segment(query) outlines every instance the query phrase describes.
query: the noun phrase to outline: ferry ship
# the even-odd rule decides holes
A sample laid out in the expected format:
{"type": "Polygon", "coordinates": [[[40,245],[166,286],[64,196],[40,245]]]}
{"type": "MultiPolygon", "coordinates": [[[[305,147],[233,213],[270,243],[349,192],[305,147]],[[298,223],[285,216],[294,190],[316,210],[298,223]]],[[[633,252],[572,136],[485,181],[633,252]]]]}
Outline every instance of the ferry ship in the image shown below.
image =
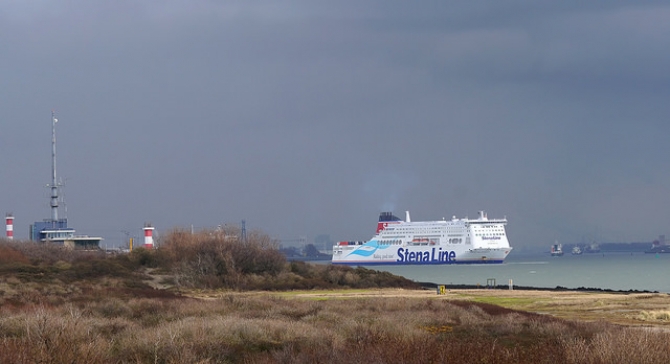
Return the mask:
{"type": "Polygon", "coordinates": [[[375,236],[370,241],[344,241],[336,243],[333,247],[332,264],[361,265],[392,264],[399,265],[462,264],[493,263],[502,263],[512,249],[509,244],[505,230],[506,219],[489,219],[484,211],[480,211],[477,219],[459,218],[454,217],[450,220],[412,222],[408,211],[404,220],[394,216],[392,212],[381,212],[375,236]]]}

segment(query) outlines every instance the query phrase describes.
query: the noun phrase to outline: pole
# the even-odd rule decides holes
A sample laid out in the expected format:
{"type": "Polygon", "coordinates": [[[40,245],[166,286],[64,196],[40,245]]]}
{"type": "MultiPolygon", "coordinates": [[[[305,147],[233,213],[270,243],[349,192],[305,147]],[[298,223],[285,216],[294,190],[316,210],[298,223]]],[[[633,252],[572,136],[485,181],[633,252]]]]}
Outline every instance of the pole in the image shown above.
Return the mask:
{"type": "Polygon", "coordinates": [[[57,120],[55,116],[55,113],[52,109],[52,116],[51,114],[52,122],[52,181],[50,186],[51,190],[51,200],[50,204],[52,211],[52,221],[57,223],[58,219],[58,189],[56,169],[56,126],[57,120]]]}

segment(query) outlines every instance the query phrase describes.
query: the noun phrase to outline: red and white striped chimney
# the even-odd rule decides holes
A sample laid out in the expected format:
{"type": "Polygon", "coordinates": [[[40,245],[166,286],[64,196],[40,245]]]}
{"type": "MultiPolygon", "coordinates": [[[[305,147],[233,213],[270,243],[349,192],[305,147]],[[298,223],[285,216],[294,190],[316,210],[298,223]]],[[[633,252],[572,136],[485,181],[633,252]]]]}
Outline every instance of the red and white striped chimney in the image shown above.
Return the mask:
{"type": "Polygon", "coordinates": [[[14,217],[11,215],[13,214],[6,214],[6,238],[9,240],[13,240],[13,223],[14,217]]]}
{"type": "Polygon", "coordinates": [[[145,224],[145,227],[143,228],[144,232],[144,247],[147,249],[153,249],[154,244],[153,237],[153,232],[155,228],[150,225],[152,224],[145,224]]]}

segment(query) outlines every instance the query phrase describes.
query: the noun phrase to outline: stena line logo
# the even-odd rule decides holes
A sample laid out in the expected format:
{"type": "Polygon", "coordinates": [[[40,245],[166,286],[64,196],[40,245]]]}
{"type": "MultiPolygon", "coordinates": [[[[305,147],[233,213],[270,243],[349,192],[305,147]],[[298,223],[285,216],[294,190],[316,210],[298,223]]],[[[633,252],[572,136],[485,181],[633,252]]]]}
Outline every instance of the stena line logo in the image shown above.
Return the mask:
{"type": "Polygon", "coordinates": [[[416,252],[403,248],[399,248],[397,252],[399,257],[397,260],[398,263],[433,263],[456,262],[456,251],[442,251],[441,247],[436,252],[436,248],[433,248],[429,251],[422,251],[416,252]]]}

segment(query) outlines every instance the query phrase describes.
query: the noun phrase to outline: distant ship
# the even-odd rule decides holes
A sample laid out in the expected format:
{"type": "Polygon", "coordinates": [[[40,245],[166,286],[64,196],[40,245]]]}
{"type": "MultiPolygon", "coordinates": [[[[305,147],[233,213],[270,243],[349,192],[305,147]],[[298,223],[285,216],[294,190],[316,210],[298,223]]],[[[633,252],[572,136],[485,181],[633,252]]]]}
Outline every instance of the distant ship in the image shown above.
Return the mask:
{"type": "Polygon", "coordinates": [[[564,254],[563,250],[562,249],[562,244],[552,244],[550,252],[551,256],[563,256],[564,254]]]}
{"type": "Polygon", "coordinates": [[[332,264],[365,265],[381,264],[412,265],[492,263],[502,263],[512,249],[509,244],[505,230],[506,219],[489,219],[484,211],[480,211],[477,219],[459,218],[454,217],[450,220],[412,222],[407,211],[405,221],[388,212],[381,212],[376,233],[369,241],[341,241],[333,246],[332,264]]]}
{"type": "Polygon", "coordinates": [[[653,241],[650,249],[645,251],[645,253],[655,254],[656,253],[670,253],[670,245],[666,244],[665,237],[665,235],[661,235],[660,234],[659,239],[653,241]]]}
{"type": "Polygon", "coordinates": [[[599,253],[601,249],[600,248],[599,244],[595,242],[593,242],[585,248],[585,252],[588,253],[599,253]]]}
{"type": "Polygon", "coordinates": [[[574,255],[582,255],[583,253],[582,248],[578,246],[574,246],[572,249],[571,254],[574,255]]]}

